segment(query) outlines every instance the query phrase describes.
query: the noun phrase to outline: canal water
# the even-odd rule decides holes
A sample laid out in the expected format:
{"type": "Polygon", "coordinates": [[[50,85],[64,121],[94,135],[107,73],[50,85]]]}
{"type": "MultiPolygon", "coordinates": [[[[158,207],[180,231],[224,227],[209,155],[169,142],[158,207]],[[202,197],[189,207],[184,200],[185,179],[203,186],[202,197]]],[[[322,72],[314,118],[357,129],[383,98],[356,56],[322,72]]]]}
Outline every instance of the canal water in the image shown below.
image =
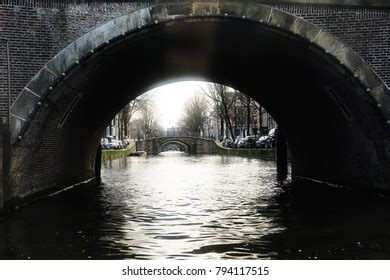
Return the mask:
{"type": "Polygon", "coordinates": [[[352,191],[306,182],[288,183],[282,186],[276,180],[276,170],[274,162],[237,157],[226,157],[214,155],[192,156],[177,152],[166,152],[157,156],[131,157],[103,163],[101,186],[83,185],[50,197],[45,198],[20,208],[4,221],[0,221],[1,231],[0,251],[2,259],[121,259],[125,258],[148,259],[390,259],[390,198],[374,195],[360,194],[352,191]]]}

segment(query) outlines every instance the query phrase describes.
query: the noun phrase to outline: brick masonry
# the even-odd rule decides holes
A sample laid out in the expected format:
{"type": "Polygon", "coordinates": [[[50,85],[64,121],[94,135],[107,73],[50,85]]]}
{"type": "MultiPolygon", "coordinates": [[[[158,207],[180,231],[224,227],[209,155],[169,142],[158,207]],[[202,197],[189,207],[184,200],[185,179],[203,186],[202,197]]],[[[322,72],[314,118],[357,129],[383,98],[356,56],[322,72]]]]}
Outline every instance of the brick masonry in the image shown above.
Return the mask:
{"type": "MultiPolygon", "coordinates": [[[[136,9],[140,4],[133,1],[100,1],[96,0],[40,1],[2,0],[0,4],[0,37],[10,40],[11,52],[11,84],[12,100],[14,100],[21,90],[45,63],[63,48],[71,42],[88,31],[116,17],[136,9]]],[[[379,75],[387,85],[390,85],[390,7],[357,7],[303,4],[269,4],[277,8],[304,18],[343,40],[365,59],[379,75]]],[[[7,111],[7,72],[5,44],[0,41],[0,117],[5,116],[7,111]]]]}
{"type": "MultiPolygon", "coordinates": [[[[0,5],[0,37],[10,40],[11,52],[11,85],[12,99],[13,101],[27,83],[46,62],[68,44],[88,31],[116,17],[132,11],[141,4],[130,1],[104,1],[70,0],[66,1],[8,0],[1,0],[0,5]]],[[[269,4],[275,7],[304,18],[343,40],[365,59],[379,75],[387,85],[390,85],[390,8],[382,7],[357,7],[302,4],[269,4]]],[[[7,111],[7,72],[5,44],[0,41],[0,117],[5,116],[7,111]]]]}
{"type": "Polygon", "coordinates": [[[383,8],[341,7],[325,5],[303,5],[280,4],[272,6],[304,18],[339,38],[350,46],[366,61],[367,61],[389,87],[390,84],[390,8],[383,8]]]}
{"type": "MultiPolygon", "coordinates": [[[[129,1],[102,1],[70,0],[66,1],[0,0],[0,36],[9,40],[11,45],[11,54],[12,98],[15,99],[22,89],[44,64],[67,45],[87,32],[118,16],[125,14],[139,7],[136,3],[129,1]]],[[[316,24],[345,41],[368,61],[386,82],[390,85],[390,60],[388,50],[389,42],[387,36],[389,32],[389,8],[357,7],[347,7],[323,5],[297,4],[272,4],[275,7],[302,17],[316,24]]],[[[19,160],[12,166],[20,169],[20,173],[18,169],[12,169],[13,194],[17,195],[19,189],[21,194],[33,193],[38,188],[47,188],[55,187],[60,181],[65,184],[71,184],[75,182],[62,182],[59,178],[63,177],[60,163],[64,159],[66,152],[62,146],[67,132],[64,128],[58,129],[57,125],[75,100],[77,92],[70,91],[63,96],[57,105],[58,111],[49,117],[42,130],[31,130],[29,138],[33,144],[26,141],[17,149],[15,158],[19,160]]],[[[0,117],[7,113],[6,78],[5,50],[4,45],[0,44],[0,117]]],[[[78,174],[82,177],[73,177],[68,179],[77,182],[91,178],[93,168],[82,166],[78,169],[85,168],[86,172],[78,174]]],[[[91,165],[96,156],[91,152],[92,157],[80,157],[91,165]]],[[[82,79],[87,81],[91,75],[95,76],[97,72],[90,72],[82,79]]],[[[44,110],[40,110],[40,114],[45,115],[44,110]]],[[[89,147],[90,151],[95,147],[89,147]]]]}
{"type": "MultiPolygon", "coordinates": [[[[114,18],[132,11],[138,6],[134,3],[102,3],[70,4],[66,5],[57,3],[45,4],[39,1],[2,1],[8,4],[0,4],[0,37],[6,38],[10,43],[11,61],[11,84],[12,100],[14,100],[28,82],[39,70],[42,66],[62,49],[77,38],[94,28],[114,18]]],[[[4,116],[7,111],[7,71],[5,47],[0,41],[0,116],[4,116]]],[[[64,2],[78,2],[76,1],[61,1],[64,2]]]]}

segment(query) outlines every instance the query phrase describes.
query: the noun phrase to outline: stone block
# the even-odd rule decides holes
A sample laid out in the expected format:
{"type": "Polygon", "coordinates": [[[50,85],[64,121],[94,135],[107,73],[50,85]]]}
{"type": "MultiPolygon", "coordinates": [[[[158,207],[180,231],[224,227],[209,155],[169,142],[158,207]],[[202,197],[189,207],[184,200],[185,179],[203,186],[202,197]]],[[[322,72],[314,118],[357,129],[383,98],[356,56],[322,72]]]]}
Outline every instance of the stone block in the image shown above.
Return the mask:
{"type": "Polygon", "coordinates": [[[337,54],[337,58],[353,72],[353,73],[357,71],[357,69],[361,66],[363,62],[361,57],[351,49],[348,47],[345,46],[339,50],[337,54]]]}
{"type": "Polygon", "coordinates": [[[255,20],[266,22],[268,22],[270,17],[271,12],[274,9],[268,6],[252,4],[250,5],[248,5],[246,10],[245,12],[245,16],[250,19],[255,20]]]}
{"type": "Polygon", "coordinates": [[[386,117],[387,120],[390,120],[390,93],[388,89],[383,85],[380,85],[380,86],[373,88],[371,91],[372,94],[378,103],[379,104],[381,105],[380,108],[382,112],[386,117]]]}
{"type": "Polygon", "coordinates": [[[45,68],[42,68],[34,77],[28,84],[26,87],[34,93],[42,97],[49,89],[50,86],[54,85],[58,78],[54,73],[45,68]]]}
{"type": "Polygon", "coordinates": [[[15,143],[23,127],[26,123],[26,121],[11,115],[10,131],[11,135],[11,143],[15,143]]]}
{"type": "Polygon", "coordinates": [[[230,16],[243,17],[241,16],[246,15],[246,13],[249,4],[245,2],[235,3],[223,3],[221,2],[219,6],[220,6],[220,11],[222,15],[226,14],[230,16]]]}
{"type": "Polygon", "coordinates": [[[201,16],[208,15],[219,15],[220,13],[220,9],[219,4],[218,2],[208,3],[196,2],[192,4],[192,14],[195,15],[201,16]]]}
{"type": "Polygon", "coordinates": [[[70,68],[75,64],[78,59],[78,58],[73,51],[75,51],[71,48],[65,48],[60,52],[46,64],[46,66],[50,71],[54,73],[59,77],[63,73],[67,72],[69,68],[70,68]]]}
{"type": "Polygon", "coordinates": [[[290,31],[297,34],[310,41],[314,41],[316,37],[320,34],[321,30],[319,27],[312,24],[300,18],[297,18],[292,26],[290,26],[290,31]]]}
{"type": "Polygon", "coordinates": [[[20,95],[18,97],[11,108],[11,114],[24,119],[28,120],[31,114],[34,110],[40,100],[40,97],[32,93],[28,89],[24,89],[20,95]]]}
{"type": "Polygon", "coordinates": [[[167,7],[164,5],[157,5],[159,6],[154,6],[150,8],[150,12],[152,19],[153,22],[157,21],[163,21],[167,20],[168,16],[168,14],[167,7]]]}
{"type": "Polygon", "coordinates": [[[122,30],[116,25],[114,21],[111,21],[107,23],[90,32],[90,34],[91,38],[94,43],[94,47],[96,48],[101,46],[105,44],[109,41],[121,35],[122,34],[122,30]]]}
{"type": "Polygon", "coordinates": [[[290,30],[294,29],[292,27],[294,24],[297,18],[297,17],[279,10],[275,9],[273,9],[270,15],[269,22],[274,25],[275,25],[283,29],[290,30]]]}
{"type": "Polygon", "coordinates": [[[150,23],[152,20],[149,8],[145,8],[128,14],[117,18],[114,21],[116,26],[120,29],[122,33],[125,33],[134,30],[138,28],[138,26],[143,26],[150,23]]]}
{"type": "Polygon", "coordinates": [[[95,49],[96,46],[94,42],[93,38],[90,33],[86,33],[86,34],[79,38],[69,45],[67,47],[78,59],[79,60],[91,54],[91,50],[95,49]]]}
{"type": "Polygon", "coordinates": [[[334,55],[337,55],[338,51],[342,49],[344,45],[340,40],[336,38],[332,35],[326,32],[320,32],[316,37],[314,40],[314,44],[315,43],[326,51],[334,55]]]}
{"type": "Polygon", "coordinates": [[[383,85],[383,83],[379,77],[377,76],[375,72],[373,72],[369,65],[363,62],[360,66],[356,71],[355,73],[366,86],[372,90],[372,89],[377,87],[381,85],[383,85]]]}

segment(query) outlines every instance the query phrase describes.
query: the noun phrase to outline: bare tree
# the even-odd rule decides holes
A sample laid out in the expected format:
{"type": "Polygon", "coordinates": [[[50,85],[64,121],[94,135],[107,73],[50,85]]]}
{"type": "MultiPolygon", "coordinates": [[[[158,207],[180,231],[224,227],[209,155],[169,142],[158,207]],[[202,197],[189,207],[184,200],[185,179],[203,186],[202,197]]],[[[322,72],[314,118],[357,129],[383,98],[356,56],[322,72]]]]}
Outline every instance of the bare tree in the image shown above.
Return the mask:
{"type": "Polygon", "coordinates": [[[212,101],[216,110],[220,116],[221,120],[221,139],[223,136],[223,130],[224,132],[223,123],[226,122],[227,126],[233,141],[235,140],[232,124],[230,113],[231,109],[234,105],[239,96],[237,91],[229,91],[227,86],[222,85],[217,83],[210,83],[206,89],[202,88],[202,92],[209,97],[212,101]]]}
{"type": "Polygon", "coordinates": [[[144,104],[139,110],[140,117],[139,117],[141,124],[141,130],[144,137],[144,139],[146,139],[154,137],[161,136],[162,131],[162,127],[161,126],[156,115],[154,106],[150,103],[146,104],[144,104]]]}
{"type": "Polygon", "coordinates": [[[246,123],[247,117],[247,112],[245,104],[242,104],[241,100],[237,100],[234,106],[234,112],[235,128],[240,130],[241,131],[242,131],[246,123]]]}
{"type": "Polygon", "coordinates": [[[131,101],[128,105],[129,105],[129,122],[134,115],[134,114],[142,108],[146,106],[148,106],[152,104],[149,94],[142,94],[135,99],[131,101]]]}
{"type": "Polygon", "coordinates": [[[127,104],[118,114],[118,125],[119,131],[118,136],[119,134],[119,139],[123,139],[122,140],[128,136],[129,120],[130,120],[129,111],[129,104],[127,104]]]}
{"type": "MultiPolygon", "coordinates": [[[[250,128],[251,124],[255,109],[256,110],[260,113],[261,111],[261,107],[259,103],[258,103],[253,99],[244,93],[238,92],[238,99],[240,103],[241,106],[245,108],[245,114],[244,112],[245,117],[247,132],[248,136],[250,132],[250,128]]],[[[241,114],[243,114],[242,111],[241,114]]]]}
{"type": "Polygon", "coordinates": [[[205,136],[206,126],[208,122],[208,118],[209,108],[206,98],[196,95],[188,101],[185,105],[185,109],[184,114],[180,122],[181,129],[184,134],[187,135],[189,134],[193,136],[205,136]]]}
{"type": "Polygon", "coordinates": [[[118,115],[119,125],[119,135],[120,139],[124,139],[124,138],[129,136],[128,132],[130,128],[130,124],[131,120],[136,113],[142,108],[150,103],[150,99],[148,94],[143,94],[138,97],[130,102],[120,111],[118,115]]]}
{"type": "MultiPolygon", "coordinates": [[[[253,99],[248,96],[247,95],[237,91],[239,103],[243,108],[240,110],[241,116],[245,116],[245,120],[246,128],[247,128],[246,135],[249,135],[250,131],[251,119],[251,106],[254,104],[253,99]],[[245,113],[241,111],[244,107],[245,109],[245,113]]],[[[242,121],[242,120],[243,119],[239,120],[242,121]]]]}

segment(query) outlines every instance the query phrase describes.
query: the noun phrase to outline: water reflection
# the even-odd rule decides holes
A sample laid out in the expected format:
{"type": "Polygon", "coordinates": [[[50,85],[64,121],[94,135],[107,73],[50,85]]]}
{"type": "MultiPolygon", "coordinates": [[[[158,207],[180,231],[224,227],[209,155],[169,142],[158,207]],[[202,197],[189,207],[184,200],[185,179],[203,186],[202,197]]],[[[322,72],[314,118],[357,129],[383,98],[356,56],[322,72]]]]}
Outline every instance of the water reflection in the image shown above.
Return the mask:
{"type": "MultiPolygon", "coordinates": [[[[257,213],[254,206],[259,196],[272,196],[274,191],[272,187],[275,168],[272,162],[263,162],[260,174],[258,160],[212,156],[188,156],[183,153],[168,152],[154,157],[134,158],[124,161],[118,161],[116,168],[105,169],[103,173],[105,180],[107,197],[118,195],[118,189],[122,200],[128,205],[121,213],[128,221],[121,226],[121,230],[126,233],[121,243],[130,247],[139,258],[188,258],[200,253],[205,257],[228,257],[232,255],[239,255],[243,257],[253,257],[253,253],[248,253],[247,245],[259,237],[259,231],[263,234],[277,231],[282,229],[271,220],[257,213]],[[241,164],[245,166],[245,171],[238,169],[241,164]],[[134,246],[134,242],[143,246],[134,246]],[[257,184],[262,181],[262,185],[257,184]]],[[[118,198],[110,198],[109,201],[116,202],[118,198]]]]}
{"type": "Polygon", "coordinates": [[[130,158],[105,162],[102,171],[103,184],[99,187],[86,185],[40,201],[17,210],[6,222],[2,222],[2,257],[13,259],[70,259],[97,258],[102,259],[125,258],[152,259],[231,258],[246,259],[269,258],[286,259],[327,258],[390,258],[389,234],[390,230],[389,199],[375,196],[368,197],[344,190],[331,189],[317,184],[302,182],[281,186],[276,183],[274,163],[254,159],[214,156],[189,156],[183,153],[169,152],[157,156],[130,158]]]}

